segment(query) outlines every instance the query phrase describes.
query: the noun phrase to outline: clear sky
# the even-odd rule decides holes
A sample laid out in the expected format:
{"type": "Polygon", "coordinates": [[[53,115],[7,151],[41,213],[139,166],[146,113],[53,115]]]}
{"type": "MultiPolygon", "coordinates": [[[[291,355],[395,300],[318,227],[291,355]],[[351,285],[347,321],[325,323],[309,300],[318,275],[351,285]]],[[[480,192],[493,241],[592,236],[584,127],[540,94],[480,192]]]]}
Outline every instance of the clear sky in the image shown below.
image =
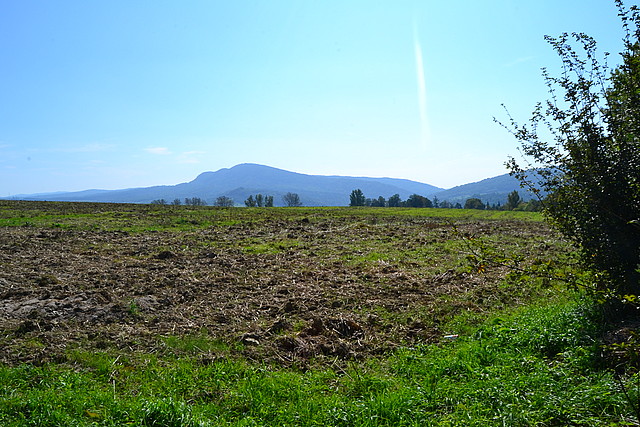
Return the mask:
{"type": "Polygon", "coordinates": [[[30,193],[138,187],[189,182],[200,173],[250,162],[311,174],[406,178],[446,188],[506,173],[504,161],[516,153],[517,142],[491,118],[505,118],[502,102],[518,120],[527,120],[535,103],[548,97],[540,69],[558,70],[558,58],[542,37],[566,32],[585,32],[596,38],[602,51],[611,51],[610,65],[618,62],[622,33],[613,0],[387,0],[281,0],[97,1],[0,0],[0,196],[30,193]]]}

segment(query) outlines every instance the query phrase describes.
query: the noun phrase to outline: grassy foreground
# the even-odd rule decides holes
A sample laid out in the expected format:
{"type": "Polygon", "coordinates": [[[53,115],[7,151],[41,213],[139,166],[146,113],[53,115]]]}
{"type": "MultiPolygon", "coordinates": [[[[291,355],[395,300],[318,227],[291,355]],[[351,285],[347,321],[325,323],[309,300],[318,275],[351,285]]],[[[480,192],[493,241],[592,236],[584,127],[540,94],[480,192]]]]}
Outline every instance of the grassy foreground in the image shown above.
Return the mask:
{"type": "MultiPolygon", "coordinates": [[[[350,296],[325,317],[325,325],[347,325],[331,322],[333,317],[354,315],[358,325],[365,325],[366,311],[375,310],[380,317],[366,328],[377,333],[369,343],[359,333],[338,337],[326,327],[325,335],[306,335],[306,339],[347,344],[356,349],[387,348],[382,341],[396,339],[395,351],[362,351],[353,357],[339,352],[315,353],[303,364],[276,363],[277,357],[259,359],[253,348],[212,333],[157,334],[134,346],[135,340],[92,344],[90,332],[82,331],[45,357],[29,359],[28,351],[41,355],[54,338],[60,340],[82,324],[34,317],[4,328],[0,341],[8,360],[31,360],[35,362],[0,364],[0,426],[226,426],[476,426],[563,426],[567,425],[600,426],[634,425],[640,380],[635,374],[617,378],[602,355],[602,341],[607,325],[596,305],[567,287],[524,275],[514,278],[496,266],[487,266],[487,272],[466,273],[469,250],[461,235],[469,230],[482,245],[522,258],[519,266],[562,253],[562,242],[527,232],[522,222],[540,222],[539,214],[432,209],[224,209],[119,205],[0,202],[0,225],[5,231],[2,246],[25,258],[20,263],[10,256],[0,257],[0,266],[6,268],[32,268],[27,255],[40,262],[45,249],[53,258],[58,247],[71,252],[78,261],[63,275],[65,256],[43,262],[22,294],[0,288],[7,299],[41,301],[42,287],[60,288],[61,295],[89,293],[88,285],[104,286],[82,269],[89,264],[95,273],[101,264],[113,265],[113,276],[127,285],[119,293],[134,285],[133,276],[114,276],[134,269],[142,282],[152,280],[155,272],[196,265],[212,277],[201,275],[199,283],[217,285],[217,278],[227,272],[226,287],[253,281],[250,291],[263,282],[241,270],[252,262],[270,274],[281,274],[281,283],[260,287],[266,292],[291,278],[282,263],[300,258],[294,269],[307,266],[312,274],[293,276],[308,285],[339,284],[338,290],[359,287],[360,299],[372,292],[369,306],[358,306],[359,298],[350,296]],[[414,299],[441,281],[447,280],[441,294],[434,295],[431,307],[406,308],[411,299],[399,299],[411,291],[414,299]],[[414,335],[404,325],[411,323],[440,335],[414,335]],[[328,273],[324,282],[314,282],[324,267],[328,273]],[[20,349],[21,359],[11,359],[12,349],[20,349]],[[43,281],[42,268],[47,267],[52,274],[43,281]],[[332,282],[341,273],[348,281],[332,282]],[[459,231],[441,225],[456,223],[459,231]],[[219,258],[225,270],[214,269],[219,258]],[[141,245],[128,252],[130,242],[141,245]],[[459,334],[445,338],[444,331],[459,334]],[[207,255],[215,248],[213,262],[207,255]]],[[[109,304],[112,322],[132,333],[155,318],[141,306],[116,303],[109,304]]],[[[298,342],[314,327],[305,310],[283,312],[274,306],[275,316],[288,316],[292,326],[273,335],[274,344],[298,342]]],[[[21,274],[0,271],[0,287],[18,283],[21,274]]],[[[175,284],[158,282],[148,290],[176,291],[175,284]]],[[[262,345],[272,336],[255,328],[262,345]]],[[[280,355],[288,347],[273,345],[271,354],[280,355]]],[[[566,273],[570,266],[552,265],[566,273]]],[[[181,286],[195,281],[187,276],[181,286]]],[[[166,310],[175,302],[167,297],[166,310]]],[[[48,312],[32,310],[42,317],[48,312]]]]}
{"type": "Polygon", "coordinates": [[[388,357],[350,364],[345,367],[300,371],[222,360],[204,364],[196,357],[162,358],[142,354],[133,359],[107,354],[75,353],[75,366],[60,365],[0,367],[0,424],[7,426],[115,425],[166,426],[266,425],[281,426],[361,426],[496,425],[599,426],[628,425],[633,413],[627,399],[638,400],[637,387],[630,386],[627,398],[611,372],[599,368],[599,319],[587,303],[571,299],[551,304],[524,308],[509,316],[492,318],[471,334],[448,343],[403,349],[388,357]]]}

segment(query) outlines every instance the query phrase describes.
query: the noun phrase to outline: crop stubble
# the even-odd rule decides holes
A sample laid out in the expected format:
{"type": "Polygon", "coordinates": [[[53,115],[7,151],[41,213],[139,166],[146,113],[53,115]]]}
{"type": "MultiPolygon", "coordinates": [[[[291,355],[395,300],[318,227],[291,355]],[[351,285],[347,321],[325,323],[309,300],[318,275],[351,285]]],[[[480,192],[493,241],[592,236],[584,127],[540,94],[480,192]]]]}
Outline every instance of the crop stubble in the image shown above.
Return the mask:
{"type": "MultiPolygon", "coordinates": [[[[176,231],[136,231],[43,227],[0,227],[0,360],[5,363],[64,361],[70,350],[167,353],[181,351],[167,346],[164,337],[206,336],[210,340],[226,344],[223,349],[201,350],[202,359],[239,355],[256,360],[302,365],[315,361],[360,358],[380,354],[397,347],[435,341],[450,331],[440,329],[443,322],[464,311],[480,312],[490,306],[509,304],[524,296],[518,284],[504,285],[504,269],[496,267],[481,273],[469,270],[464,263],[466,245],[459,236],[464,233],[500,239],[527,257],[553,256],[555,237],[545,226],[535,222],[493,221],[451,223],[442,219],[410,216],[381,216],[377,214],[337,215],[331,210],[315,212],[311,215],[289,214],[285,211],[256,221],[240,221],[176,231]]],[[[237,209],[224,213],[231,219],[237,209]]]]}

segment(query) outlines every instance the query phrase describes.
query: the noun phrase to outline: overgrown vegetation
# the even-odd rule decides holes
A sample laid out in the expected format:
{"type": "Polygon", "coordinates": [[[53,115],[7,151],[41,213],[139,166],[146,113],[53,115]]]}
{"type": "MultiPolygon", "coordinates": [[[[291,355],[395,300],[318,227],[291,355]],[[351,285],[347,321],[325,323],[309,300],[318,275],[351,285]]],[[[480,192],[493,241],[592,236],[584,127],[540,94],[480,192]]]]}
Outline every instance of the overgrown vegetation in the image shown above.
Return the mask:
{"type": "Polygon", "coordinates": [[[526,166],[520,166],[514,158],[508,164],[514,174],[535,193],[545,194],[544,211],[555,226],[579,248],[584,266],[596,273],[593,289],[612,301],[634,301],[640,293],[640,112],[640,10],[635,6],[625,10],[622,0],[616,0],[625,33],[622,63],[612,71],[598,59],[595,40],[584,34],[563,34],[558,38],[546,37],[562,61],[563,70],[558,78],[545,71],[544,76],[552,97],[544,104],[538,104],[528,125],[520,125],[511,119],[511,130],[522,145],[522,151],[528,160],[526,166]],[[572,39],[579,47],[574,49],[572,39]]]}

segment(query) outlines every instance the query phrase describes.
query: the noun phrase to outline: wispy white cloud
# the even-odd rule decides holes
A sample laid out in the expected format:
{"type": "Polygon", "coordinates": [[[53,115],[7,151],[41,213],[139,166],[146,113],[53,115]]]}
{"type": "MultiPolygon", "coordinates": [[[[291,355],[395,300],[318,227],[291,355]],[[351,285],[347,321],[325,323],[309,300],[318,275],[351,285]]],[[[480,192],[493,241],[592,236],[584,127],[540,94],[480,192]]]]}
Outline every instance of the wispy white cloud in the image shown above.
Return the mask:
{"type": "Polygon", "coordinates": [[[169,155],[173,153],[166,147],[150,147],[145,149],[146,152],[155,155],[169,155]]]}
{"type": "Polygon", "coordinates": [[[172,152],[169,148],[165,147],[150,147],[143,149],[148,153],[153,155],[162,156],[172,156],[172,158],[179,163],[192,164],[196,163],[200,163],[200,157],[206,153],[203,151],[186,151],[178,153],[172,152]]]}
{"type": "Polygon", "coordinates": [[[200,163],[200,157],[206,152],[202,151],[188,151],[182,153],[178,156],[178,160],[180,163],[193,164],[200,163]]]}

